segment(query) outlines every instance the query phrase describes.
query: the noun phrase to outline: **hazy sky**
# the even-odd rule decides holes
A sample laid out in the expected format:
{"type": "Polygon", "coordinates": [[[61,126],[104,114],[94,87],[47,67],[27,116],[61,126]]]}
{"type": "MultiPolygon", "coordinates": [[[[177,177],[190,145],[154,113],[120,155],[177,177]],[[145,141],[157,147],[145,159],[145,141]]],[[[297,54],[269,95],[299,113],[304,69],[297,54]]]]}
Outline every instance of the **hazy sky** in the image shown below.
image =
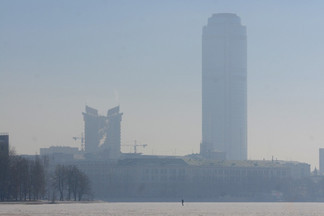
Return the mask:
{"type": "MultiPolygon", "coordinates": [[[[190,1],[186,0],[140,1],[85,1],[77,0],[29,1],[0,0],[0,132],[9,132],[11,144],[19,154],[35,154],[40,147],[59,146],[80,146],[71,137],[80,135],[83,130],[82,113],[86,104],[99,110],[101,114],[106,115],[107,110],[119,104],[123,113],[122,130],[122,144],[132,144],[135,139],[140,143],[148,144],[147,148],[137,150],[148,154],[181,155],[198,152],[201,139],[201,42],[202,28],[213,13],[231,12],[237,14],[247,28],[248,42],[248,159],[269,159],[273,156],[281,160],[295,160],[309,163],[318,168],[318,148],[324,147],[324,8],[324,1],[281,1],[247,1],[190,1]]],[[[123,152],[129,152],[131,147],[123,147],[123,152]]]]}

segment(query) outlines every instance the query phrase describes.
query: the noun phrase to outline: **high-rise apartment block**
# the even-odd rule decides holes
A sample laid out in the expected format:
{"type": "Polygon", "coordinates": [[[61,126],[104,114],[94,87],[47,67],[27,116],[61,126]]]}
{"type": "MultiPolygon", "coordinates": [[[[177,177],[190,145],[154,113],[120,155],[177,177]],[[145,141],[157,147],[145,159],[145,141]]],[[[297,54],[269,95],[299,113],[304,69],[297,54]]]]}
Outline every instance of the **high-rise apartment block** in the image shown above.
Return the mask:
{"type": "Polygon", "coordinates": [[[234,14],[228,13],[213,14],[208,20],[208,24],[203,27],[202,42],[202,141],[200,149],[201,155],[207,158],[216,158],[220,155],[224,154],[227,160],[247,160],[247,43],[246,28],[241,23],[240,17],[234,14]]]}

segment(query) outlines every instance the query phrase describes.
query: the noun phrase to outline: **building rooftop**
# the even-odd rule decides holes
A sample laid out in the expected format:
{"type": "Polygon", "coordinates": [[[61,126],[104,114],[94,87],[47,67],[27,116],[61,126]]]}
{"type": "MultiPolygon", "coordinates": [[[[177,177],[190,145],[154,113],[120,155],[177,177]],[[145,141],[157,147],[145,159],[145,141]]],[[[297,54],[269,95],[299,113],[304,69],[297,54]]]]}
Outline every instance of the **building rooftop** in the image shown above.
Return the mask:
{"type": "Polygon", "coordinates": [[[146,166],[154,166],[158,165],[163,166],[174,166],[172,165],[179,166],[203,166],[224,167],[266,167],[270,168],[281,167],[293,166],[302,165],[307,165],[309,164],[298,162],[292,161],[270,160],[215,160],[205,159],[198,155],[191,155],[182,157],[176,156],[155,156],[141,155],[136,158],[128,158],[119,160],[118,163],[120,165],[139,166],[137,165],[146,166]]]}
{"type": "Polygon", "coordinates": [[[277,167],[283,167],[288,165],[292,166],[293,165],[305,164],[306,166],[306,163],[297,162],[293,161],[265,160],[215,160],[211,160],[199,158],[195,158],[185,157],[183,159],[188,165],[197,166],[206,166],[227,167],[277,167]]]}

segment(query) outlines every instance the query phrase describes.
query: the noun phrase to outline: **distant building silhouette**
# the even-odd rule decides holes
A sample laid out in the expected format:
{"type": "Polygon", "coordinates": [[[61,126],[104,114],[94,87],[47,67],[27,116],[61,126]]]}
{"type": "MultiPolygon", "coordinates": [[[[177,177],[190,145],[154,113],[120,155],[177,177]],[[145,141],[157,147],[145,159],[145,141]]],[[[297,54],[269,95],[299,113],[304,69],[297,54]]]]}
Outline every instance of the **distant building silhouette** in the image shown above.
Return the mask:
{"type": "Polygon", "coordinates": [[[97,199],[116,201],[173,201],[177,202],[182,197],[187,200],[196,201],[261,201],[277,201],[271,193],[279,191],[278,193],[292,187],[288,187],[292,181],[297,180],[304,179],[310,176],[310,165],[305,163],[278,161],[231,161],[205,160],[200,158],[164,156],[142,155],[137,158],[121,158],[117,162],[111,163],[101,160],[83,160],[75,161],[75,165],[87,175],[91,181],[93,191],[97,199]]]}
{"type": "Polygon", "coordinates": [[[7,156],[9,155],[9,134],[5,133],[0,133],[0,157],[7,156]]]}
{"type": "Polygon", "coordinates": [[[119,112],[119,105],[113,108],[108,110],[107,116],[102,116],[98,115],[98,111],[96,109],[86,106],[86,110],[83,114],[84,120],[85,148],[85,153],[101,153],[102,157],[107,157],[110,159],[115,159],[119,158],[121,153],[120,149],[121,145],[121,127],[122,113],[119,112]]]}
{"type": "Polygon", "coordinates": [[[40,156],[45,156],[49,159],[54,163],[62,164],[72,161],[81,157],[82,159],[82,157],[81,153],[77,147],[61,146],[52,146],[48,148],[40,148],[40,156]]]}
{"type": "Polygon", "coordinates": [[[108,149],[110,158],[117,158],[120,156],[121,152],[120,150],[121,146],[121,122],[123,113],[119,113],[119,106],[109,109],[107,114],[108,124],[107,134],[106,135],[107,137],[104,143],[103,147],[107,149],[108,149]]]}
{"type": "Polygon", "coordinates": [[[207,158],[225,158],[231,160],[247,160],[247,39],[245,26],[241,26],[241,20],[237,15],[229,13],[214,14],[214,15],[208,19],[208,24],[203,27],[202,44],[202,142],[200,148],[201,155],[207,158]]]}
{"type": "Polygon", "coordinates": [[[58,153],[71,154],[71,155],[79,153],[79,151],[77,147],[61,146],[52,146],[48,148],[40,148],[40,153],[41,157],[43,155],[47,155],[54,154],[58,153]]]}
{"type": "Polygon", "coordinates": [[[99,142],[99,126],[104,123],[101,121],[97,110],[86,105],[85,110],[86,110],[83,114],[84,120],[84,124],[85,144],[85,152],[89,153],[93,153],[97,151],[98,150],[99,142]]]}
{"type": "Polygon", "coordinates": [[[319,151],[319,172],[320,174],[324,174],[324,148],[320,148],[319,151]]]}

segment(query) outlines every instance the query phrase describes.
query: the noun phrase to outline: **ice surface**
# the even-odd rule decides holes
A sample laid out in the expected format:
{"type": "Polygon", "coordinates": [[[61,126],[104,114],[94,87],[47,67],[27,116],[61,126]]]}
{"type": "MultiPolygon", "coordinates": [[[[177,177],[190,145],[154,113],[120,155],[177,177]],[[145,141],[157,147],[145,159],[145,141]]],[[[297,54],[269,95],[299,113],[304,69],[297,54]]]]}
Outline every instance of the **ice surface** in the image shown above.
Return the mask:
{"type": "Polygon", "coordinates": [[[320,203],[193,203],[185,202],[184,206],[182,206],[180,200],[179,203],[79,203],[57,204],[41,204],[37,205],[23,204],[0,204],[0,215],[12,216],[21,215],[27,216],[44,215],[59,216],[63,215],[70,216],[108,216],[122,216],[126,215],[135,216],[154,216],[158,215],[169,216],[177,215],[190,216],[206,215],[225,216],[283,216],[317,216],[324,215],[324,205],[320,203]]]}

